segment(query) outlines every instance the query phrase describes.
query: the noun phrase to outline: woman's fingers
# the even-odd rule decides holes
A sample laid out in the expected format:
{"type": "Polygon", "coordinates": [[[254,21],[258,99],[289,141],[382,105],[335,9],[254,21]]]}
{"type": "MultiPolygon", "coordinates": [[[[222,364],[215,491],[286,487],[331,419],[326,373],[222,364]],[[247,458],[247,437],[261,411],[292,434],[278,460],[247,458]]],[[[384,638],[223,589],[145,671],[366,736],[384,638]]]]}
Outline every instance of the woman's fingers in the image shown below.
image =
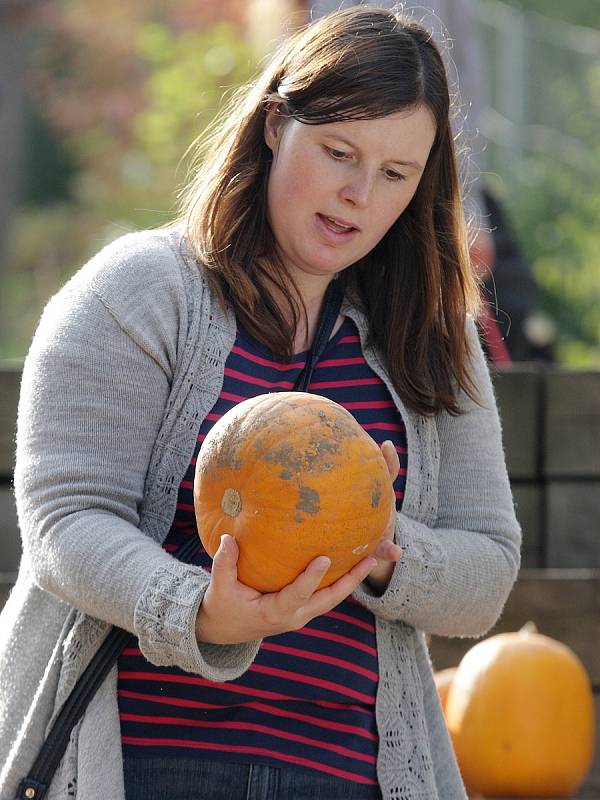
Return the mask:
{"type": "Polygon", "coordinates": [[[294,613],[305,605],[314,594],[331,565],[331,560],[325,556],[319,556],[311,561],[303,572],[291,583],[282,588],[277,594],[277,604],[283,612],[287,611],[294,613]]]}
{"type": "Polygon", "coordinates": [[[371,557],[365,558],[331,585],[322,589],[317,589],[327,570],[322,568],[324,564],[319,567],[319,563],[323,556],[311,562],[303,573],[294,581],[276,594],[276,602],[279,613],[289,615],[290,617],[299,616],[307,621],[318,615],[325,613],[343,601],[362,582],[377,563],[375,559],[371,557]]]}
{"type": "Polygon", "coordinates": [[[297,578],[278,592],[263,594],[239,582],[237,574],[238,545],[234,537],[225,534],[213,559],[211,580],[195,621],[198,640],[222,644],[242,642],[303,627],[313,618],[329,611],[349,596],[377,565],[376,559],[369,555],[331,585],[322,589],[318,588],[331,565],[331,561],[326,555],[313,559],[297,578]]]}
{"type": "Polygon", "coordinates": [[[211,581],[198,612],[196,620],[196,636],[201,641],[223,644],[238,643],[301,628],[313,618],[327,612],[343,601],[377,565],[377,561],[371,557],[364,559],[329,587],[317,589],[331,563],[329,558],[321,556],[313,560],[295,581],[274,593],[262,594],[239,582],[236,577],[237,545],[232,537],[224,537],[213,561],[211,581]]]}
{"type": "Polygon", "coordinates": [[[390,440],[385,440],[381,446],[381,450],[387,465],[392,483],[398,475],[400,467],[400,463],[397,451],[392,441],[390,440]]]}
{"type": "Polygon", "coordinates": [[[376,559],[370,556],[362,560],[335,582],[329,586],[319,590],[315,593],[312,599],[311,617],[325,613],[340,603],[356,589],[357,587],[377,565],[376,559]]]}
{"type": "Polygon", "coordinates": [[[373,557],[379,560],[390,561],[397,561],[401,558],[402,552],[401,547],[389,539],[384,539],[379,542],[377,547],[373,553],[373,557]]]}

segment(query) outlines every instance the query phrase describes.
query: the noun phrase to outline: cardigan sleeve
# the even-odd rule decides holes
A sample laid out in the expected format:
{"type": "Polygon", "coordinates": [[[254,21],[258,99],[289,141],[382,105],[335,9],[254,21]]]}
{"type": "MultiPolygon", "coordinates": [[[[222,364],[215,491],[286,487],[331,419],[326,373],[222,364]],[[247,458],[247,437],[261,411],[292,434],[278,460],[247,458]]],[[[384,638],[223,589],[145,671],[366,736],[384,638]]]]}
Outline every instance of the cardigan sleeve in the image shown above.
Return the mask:
{"type": "Polygon", "coordinates": [[[258,648],[258,642],[221,648],[195,641],[195,618],[210,577],[199,567],[183,565],[139,529],[148,466],[169,400],[177,357],[187,330],[187,306],[184,283],[175,252],[161,238],[133,233],[102,251],[50,301],[44,312],[24,366],[18,414],[15,492],[24,553],[37,585],[90,616],[120,626],[138,636],[142,652],[154,663],[175,665],[213,680],[229,680],[247,669],[258,648]]]}
{"type": "Polygon", "coordinates": [[[431,634],[451,636],[481,636],[497,621],[516,578],[520,563],[521,530],[515,515],[510,486],[504,459],[501,426],[490,376],[474,322],[468,319],[468,339],[474,377],[479,396],[477,404],[461,392],[461,403],[465,412],[457,417],[442,412],[436,419],[439,444],[438,509],[435,523],[430,527],[398,512],[394,539],[404,550],[384,594],[376,596],[364,582],[354,594],[357,599],[381,618],[400,621],[431,634]]]}

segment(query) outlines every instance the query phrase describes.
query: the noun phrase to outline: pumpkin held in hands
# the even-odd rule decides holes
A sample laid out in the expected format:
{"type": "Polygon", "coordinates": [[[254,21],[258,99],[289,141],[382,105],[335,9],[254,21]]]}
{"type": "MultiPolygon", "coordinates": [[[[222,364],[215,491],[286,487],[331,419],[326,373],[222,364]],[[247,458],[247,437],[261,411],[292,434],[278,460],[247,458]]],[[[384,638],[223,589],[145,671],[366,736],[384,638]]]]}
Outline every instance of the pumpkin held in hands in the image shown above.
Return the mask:
{"type": "Polygon", "coordinates": [[[392,485],[386,463],[380,448],[347,410],[330,399],[303,392],[280,392],[260,395],[241,402],[224,415],[213,427],[203,442],[198,458],[194,483],[194,503],[198,529],[203,546],[211,557],[217,552],[222,534],[232,534],[239,545],[238,580],[263,592],[277,591],[294,580],[316,556],[327,555],[332,564],[321,583],[321,587],[331,584],[375,549],[389,520],[394,498],[392,485]]]}
{"type": "Polygon", "coordinates": [[[468,791],[490,797],[567,797],[577,791],[583,783],[592,763],[594,748],[594,702],[590,680],[582,663],[572,650],[562,643],[539,633],[529,624],[519,632],[496,634],[474,645],[463,657],[451,682],[445,706],[445,716],[463,779],[468,791]]]}

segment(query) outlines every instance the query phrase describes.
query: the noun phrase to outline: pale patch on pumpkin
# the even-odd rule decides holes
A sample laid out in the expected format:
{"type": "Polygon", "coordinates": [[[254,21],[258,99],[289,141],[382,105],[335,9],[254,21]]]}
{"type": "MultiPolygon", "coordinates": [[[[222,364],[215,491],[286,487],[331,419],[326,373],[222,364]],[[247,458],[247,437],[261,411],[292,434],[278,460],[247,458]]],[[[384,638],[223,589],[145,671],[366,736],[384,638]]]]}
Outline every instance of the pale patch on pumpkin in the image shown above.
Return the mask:
{"type": "Polygon", "coordinates": [[[233,518],[238,516],[242,509],[242,501],[239,493],[236,489],[228,488],[224,492],[221,501],[221,507],[224,513],[233,518]]]}

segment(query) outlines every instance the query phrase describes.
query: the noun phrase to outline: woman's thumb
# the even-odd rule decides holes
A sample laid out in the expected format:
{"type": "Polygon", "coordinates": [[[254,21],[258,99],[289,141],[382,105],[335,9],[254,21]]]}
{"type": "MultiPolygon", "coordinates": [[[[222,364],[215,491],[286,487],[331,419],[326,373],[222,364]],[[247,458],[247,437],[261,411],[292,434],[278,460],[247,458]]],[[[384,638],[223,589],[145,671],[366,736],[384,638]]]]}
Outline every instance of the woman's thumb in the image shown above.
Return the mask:
{"type": "Polygon", "coordinates": [[[237,562],[239,551],[236,538],[228,534],[222,534],[219,547],[213,559],[212,572],[220,582],[224,580],[237,580],[237,562]]]}

